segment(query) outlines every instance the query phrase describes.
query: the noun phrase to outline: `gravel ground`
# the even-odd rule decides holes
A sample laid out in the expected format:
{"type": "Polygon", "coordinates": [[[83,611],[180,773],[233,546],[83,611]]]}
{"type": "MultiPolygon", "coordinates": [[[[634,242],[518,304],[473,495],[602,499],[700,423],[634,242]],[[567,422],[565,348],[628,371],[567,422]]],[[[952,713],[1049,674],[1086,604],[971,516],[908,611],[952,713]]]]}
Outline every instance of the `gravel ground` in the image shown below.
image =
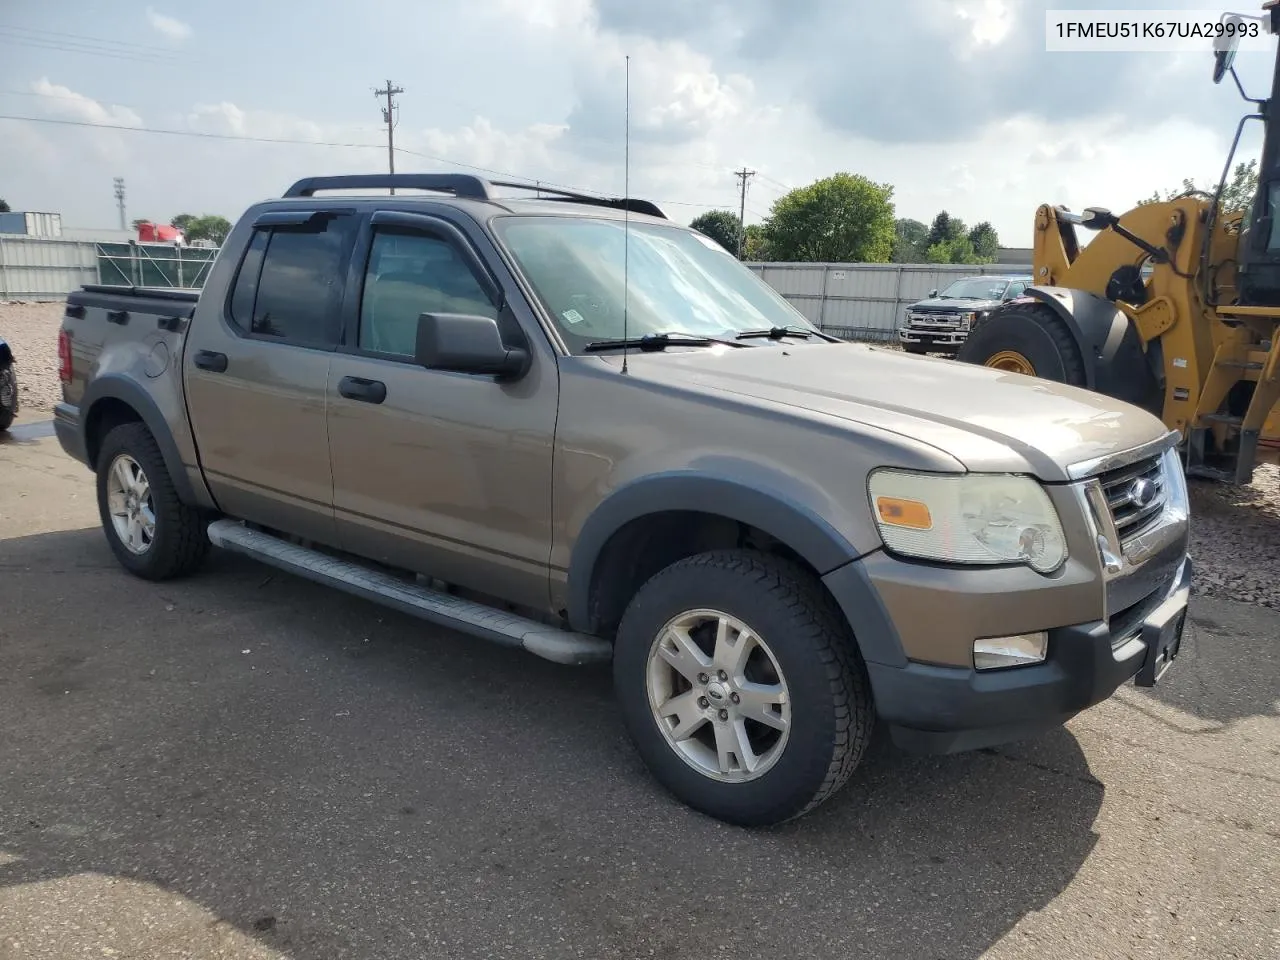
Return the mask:
{"type": "MultiPolygon", "coordinates": [[[[1205,595],[1249,602],[1280,609],[1280,468],[1269,464],[1257,467],[1253,484],[1239,488],[1204,482],[1191,483],[1193,515],[1193,554],[1197,567],[1197,592],[1205,595]]],[[[0,334],[12,344],[17,360],[22,412],[50,411],[61,394],[57,374],[56,342],[62,308],[62,303],[0,303],[0,334]]]]}
{"type": "Polygon", "coordinates": [[[50,411],[62,395],[57,373],[57,339],[62,313],[62,303],[0,302],[0,334],[12,347],[15,357],[16,374],[18,379],[20,412],[50,411]]]}

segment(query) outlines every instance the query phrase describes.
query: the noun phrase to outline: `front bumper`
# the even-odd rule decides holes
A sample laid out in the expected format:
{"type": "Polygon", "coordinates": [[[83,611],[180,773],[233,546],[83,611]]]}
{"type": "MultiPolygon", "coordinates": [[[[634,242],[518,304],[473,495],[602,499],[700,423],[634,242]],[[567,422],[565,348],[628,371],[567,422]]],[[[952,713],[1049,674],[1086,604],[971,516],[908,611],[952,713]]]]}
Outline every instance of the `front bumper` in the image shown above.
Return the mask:
{"type": "Polygon", "coordinates": [[[1169,589],[1127,617],[1081,624],[1049,631],[1049,649],[1047,661],[1037,665],[992,671],[909,662],[901,668],[874,663],[867,664],[880,718],[889,724],[895,741],[907,749],[928,753],[951,753],[1027,738],[1060,726],[1081,711],[1110,697],[1120,686],[1141,673],[1159,673],[1156,644],[1166,624],[1180,632],[1187,605],[1193,568],[1189,557],[1185,559],[1169,589]]]}
{"type": "Polygon", "coordinates": [[[956,349],[963,344],[968,335],[968,331],[953,330],[949,331],[942,331],[924,330],[904,327],[898,329],[898,338],[900,343],[905,344],[919,345],[939,349],[956,349]]]}

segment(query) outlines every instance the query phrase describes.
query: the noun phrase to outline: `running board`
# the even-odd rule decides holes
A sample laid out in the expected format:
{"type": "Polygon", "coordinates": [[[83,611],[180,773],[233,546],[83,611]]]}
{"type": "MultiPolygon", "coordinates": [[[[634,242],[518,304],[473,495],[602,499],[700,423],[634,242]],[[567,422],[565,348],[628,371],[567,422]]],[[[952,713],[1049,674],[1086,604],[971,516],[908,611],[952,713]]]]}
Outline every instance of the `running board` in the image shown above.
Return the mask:
{"type": "Polygon", "coordinates": [[[209,524],[208,537],[215,546],[246,555],[285,571],[398,610],[418,618],[508,646],[520,647],[539,657],[558,663],[575,665],[611,660],[612,648],[604,639],[567,631],[402,580],[390,574],[312,550],[246,526],[236,521],[223,519],[209,524]]]}

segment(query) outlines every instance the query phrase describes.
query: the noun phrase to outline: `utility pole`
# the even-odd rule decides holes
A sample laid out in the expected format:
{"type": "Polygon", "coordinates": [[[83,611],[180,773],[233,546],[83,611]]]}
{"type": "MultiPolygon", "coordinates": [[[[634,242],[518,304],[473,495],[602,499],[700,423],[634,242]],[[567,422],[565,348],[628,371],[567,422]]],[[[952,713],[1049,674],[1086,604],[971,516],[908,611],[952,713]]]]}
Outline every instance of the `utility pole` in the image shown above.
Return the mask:
{"type": "Polygon", "coordinates": [[[113,179],[114,190],[114,194],[118,207],[120,231],[127,230],[125,199],[126,194],[124,178],[117,177],[113,179]]]}
{"type": "Polygon", "coordinates": [[[741,261],[743,256],[745,237],[745,200],[749,178],[756,176],[756,171],[744,167],[741,171],[734,171],[734,176],[740,180],[740,212],[738,246],[737,257],[741,261]]]}
{"type": "MultiPolygon", "coordinates": [[[[386,97],[386,106],[382,108],[383,119],[387,126],[388,156],[389,174],[395,174],[394,157],[394,143],[393,134],[397,109],[394,103],[394,96],[404,92],[402,88],[394,87],[391,81],[387,79],[385,88],[374,91],[376,97],[386,97]]],[[[393,186],[389,192],[394,195],[395,191],[393,186]]]]}

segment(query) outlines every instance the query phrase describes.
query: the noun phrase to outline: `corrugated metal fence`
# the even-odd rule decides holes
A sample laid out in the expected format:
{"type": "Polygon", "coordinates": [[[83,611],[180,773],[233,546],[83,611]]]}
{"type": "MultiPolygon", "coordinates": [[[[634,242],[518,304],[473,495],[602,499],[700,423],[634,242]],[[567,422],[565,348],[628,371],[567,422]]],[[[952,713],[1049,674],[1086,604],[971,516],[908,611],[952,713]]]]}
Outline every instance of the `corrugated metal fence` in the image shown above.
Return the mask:
{"type": "Polygon", "coordinates": [[[183,248],[167,244],[107,243],[0,236],[0,300],[41,300],[60,299],[83,284],[96,283],[183,287],[201,287],[218,249],[183,248]]]}
{"type": "Polygon", "coordinates": [[[749,267],[790,302],[802,314],[825,331],[847,339],[880,341],[892,339],[907,306],[961,277],[992,274],[1029,275],[1032,267],[1006,264],[970,265],[834,263],[749,263],[749,267]]]}
{"type": "MultiPolygon", "coordinates": [[[[811,321],[839,337],[863,340],[891,340],[906,306],[958,278],[978,274],[1028,274],[1031,267],[1002,264],[976,266],[916,264],[750,263],[750,267],[811,321]]],[[[124,244],[8,237],[0,239],[0,299],[60,299],[84,283],[131,283],[150,286],[201,287],[218,250],[180,247],[163,244],[124,244]]]]}

